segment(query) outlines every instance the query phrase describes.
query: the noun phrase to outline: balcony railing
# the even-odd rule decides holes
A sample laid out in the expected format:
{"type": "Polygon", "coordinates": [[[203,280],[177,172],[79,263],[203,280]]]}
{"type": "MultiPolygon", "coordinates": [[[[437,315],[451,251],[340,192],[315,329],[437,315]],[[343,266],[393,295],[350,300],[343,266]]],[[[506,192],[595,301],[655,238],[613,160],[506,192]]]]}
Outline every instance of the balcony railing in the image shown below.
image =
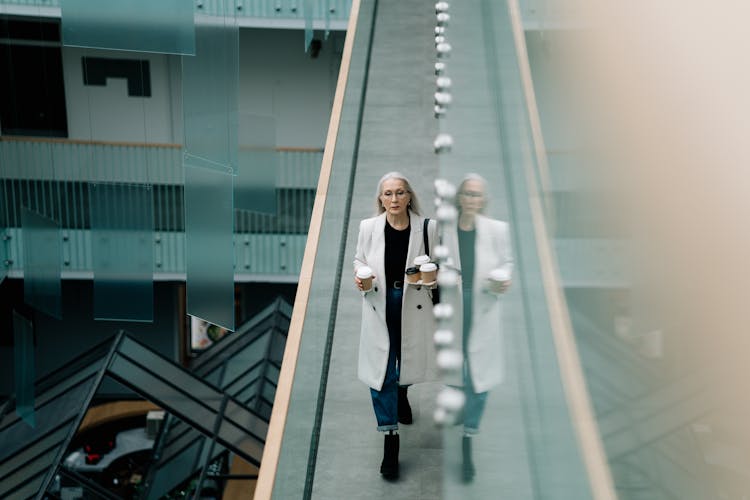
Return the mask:
{"type": "MultiPolygon", "coordinates": [[[[92,272],[92,239],[88,184],[94,182],[149,184],[153,187],[154,225],[153,239],[155,275],[179,276],[185,273],[185,244],[183,198],[184,178],[180,146],[172,144],[143,144],[0,137],[0,228],[4,228],[6,257],[5,265],[10,275],[21,275],[23,268],[23,232],[20,217],[21,208],[25,206],[47,214],[60,225],[63,276],[83,277],[92,272]]],[[[292,148],[277,149],[276,214],[270,214],[235,210],[235,267],[238,280],[261,276],[273,280],[294,280],[299,273],[322,155],[320,150],[292,148]]]]}
{"type": "MultiPolygon", "coordinates": [[[[304,9],[305,0],[236,0],[236,11],[239,24],[244,25],[255,20],[262,26],[265,20],[270,27],[277,21],[298,21],[300,27],[304,26],[306,16],[304,9]]],[[[312,17],[315,29],[326,29],[326,23],[330,23],[330,29],[345,29],[351,8],[351,0],[312,0],[312,17]]],[[[9,13],[30,15],[59,16],[60,12],[61,0],[0,0],[0,14],[6,8],[9,13]]],[[[218,11],[216,0],[195,1],[196,12],[211,15],[218,11]]]]}

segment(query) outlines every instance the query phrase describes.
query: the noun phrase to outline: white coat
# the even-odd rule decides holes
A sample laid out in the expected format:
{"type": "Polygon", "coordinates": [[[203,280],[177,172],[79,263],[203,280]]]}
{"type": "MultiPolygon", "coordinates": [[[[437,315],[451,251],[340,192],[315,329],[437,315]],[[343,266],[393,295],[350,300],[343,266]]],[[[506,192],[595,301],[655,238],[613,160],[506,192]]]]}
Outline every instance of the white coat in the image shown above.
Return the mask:
{"type": "MultiPolygon", "coordinates": [[[[386,371],[390,345],[385,312],[385,235],[386,213],[361,221],[354,264],[355,274],[358,267],[366,265],[372,268],[375,279],[371,291],[363,293],[362,306],[362,320],[359,349],[358,377],[371,388],[381,390],[386,371]]],[[[432,339],[435,329],[435,321],[432,308],[431,291],[428,287],[405,285],[402,304],[402,340],[399,384],[405,385],[437,379],[436,354],[432,339]]],[[[425,254],[423,236],[424,218],[410,211],[410,233],[406,265],[411,267],[415,257],[425,254]]],[[[432,219],[428,224],[430,255],[438,242],[437,223],[432,219]]]]}
{"type": "MultiPolygon", "coordinates": [[[[476,236],[475,243],[475,257],[472,296],[472,323],[467,350],[470,372],[475,391],[479,393],[487,391],[503,381],[506,363],[503,345],[502,316],[502,305],[503,295],[488,291],[488,278],[491,271],[498,268],[505,269],[508,273],[512,273],[513,265],[509,228],[507,223],[476,214],[475,223],[476,236]]],[[[453,255],[458,255],[458,241],[455,231],[447,241],[453,255]]],[[[458,313],[463,314],[463,306],[459,302],[458,313]]],[[[457,299],[462,303],[462,295],[457,299]]]]}

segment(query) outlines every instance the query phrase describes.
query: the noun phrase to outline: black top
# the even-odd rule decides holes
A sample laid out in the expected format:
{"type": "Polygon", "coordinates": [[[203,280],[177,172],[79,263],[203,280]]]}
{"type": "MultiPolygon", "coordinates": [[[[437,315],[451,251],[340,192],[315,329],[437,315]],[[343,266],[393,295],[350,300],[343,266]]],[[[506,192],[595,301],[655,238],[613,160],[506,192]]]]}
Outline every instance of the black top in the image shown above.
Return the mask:
{"type": "Polygon", "coordinates": [[[385,234],[385,256],[384,260],[387,286],[392,288],[395,281],[403,281],[406,264],[410,233],[410,227],[400,230],[394,229],[386,219],[385,234]]]}
{"type": "Polygon", "coordinates": [[[462,284],[464,290],[471,292],[473,285],[475,262],[475,250],[476,230],[467,231],[458,229],[459,249],[459,256],[461,267],[462,284]]]}
{"type": "Polygon", "coordinates": [[[459,250],[459,258],[461,266],[462,287],[463,297],[463,330],[464,334],[462,337],[464,350],[466,350],[468,343],[468,339],[472,324],[473,302],[473,282],[475,266],[475,250],[476,230],[465,231],[460,229],[458,230],[459,250]]]}

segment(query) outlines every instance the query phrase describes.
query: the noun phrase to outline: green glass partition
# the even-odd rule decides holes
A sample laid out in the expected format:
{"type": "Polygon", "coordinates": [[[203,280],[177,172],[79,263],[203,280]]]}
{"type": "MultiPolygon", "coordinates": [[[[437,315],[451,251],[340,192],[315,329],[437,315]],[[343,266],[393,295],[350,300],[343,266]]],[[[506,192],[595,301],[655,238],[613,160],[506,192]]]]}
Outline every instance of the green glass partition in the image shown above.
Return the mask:
{"type": "Polygon", "coordinates": [[[234,176],[213,170],[185,164],[185,194],[187,297],[187,313],[233,331],[235,323],[234,304],[233,189],[234,176]]]}
{"type": "Polygon", "coordinates": [[[53,220],[34,211],[23,207],[21,216],[24,238],[23,252],[24,256],[24,298],[25,302],[40,311],[57,318],[61,318],[61,241],[59,225],[53,220]]]}
{"type": "Polygon", "coordinates": [[[194,7],[193,3],[182,0],[163,0],[156,2],[148,0],[132,0],[125,2],[109,0],[90,2],[83,0],[61,0],[62,36],[63,44],[68,46],[91,47],[146,52],[153,52],[179,54],[195,54],[195,38],[193,17],[194,7]]]}
{"type": "Polygon", "coordinates": [[[196,15],[196,56],[182,58],[182,78],[184,129],[185,201],[187,296],[188,313],[234,331],[233,238],[233,183],[238,171],[238,120],[237,116],[238,68],[238,31],[234,1],[220,0],[217,4],[216,16],[196,15]]]}
{"type": "Polygon", "coordinates": [[[13,316],[14,340],[14,360],[16,407],[16,413],[31,427],[35,427],[34,397],[35,371],[35,358],[33,326],[29,320],[14,311],[13,316]]]}
{"type": "Polygon", "coordinates": [[[273,498],[309,498],[312,494],[333,338],[336,321],[336,299],[340,287],[348,286],[349,255],[346,255],[346,231],[350,221],[348,216],[362,121],[362,106],[366,93],[371,45],[373,38],[377,2],[360,2],[345,93],[342,106],[333,162],[321,224],[316,257],[312,271],[309,294],[296,367],[273,489],[273,498]]]}
{"type": "Polygon", "coordinates": [[[94,277],[94,315],[95,319],[142,321],[153,321],[153,193],[150,185],[135,185],[92,183],[89,187],[89,201],[91,208],[92,246],[94,277]]]}
{"type": "Polygon", "coordinates": [[[234,194],[234,204],[236,209],[275,214],[277,210],[276,193],[276,183],[279,166],[279,156],[276,151],[276,125],[274,117],[245,114],[239,114],[239,172],[235,179],[234,194]]]}
{"type": "Polygon", "coordinates": [[[239,73],[238,64],[238,47],[239,33],[235,15],[236,11],[233,0],[219,0],[216,6],[219,11],[211,17],[200,14],[195,16],[196,42],[195,56],[182,56],[182,86],[184,129],[185,139],[184,143],[185,161],[191,164],[236,175],[238,142],[237,129],[237,98],[239,73]]]}

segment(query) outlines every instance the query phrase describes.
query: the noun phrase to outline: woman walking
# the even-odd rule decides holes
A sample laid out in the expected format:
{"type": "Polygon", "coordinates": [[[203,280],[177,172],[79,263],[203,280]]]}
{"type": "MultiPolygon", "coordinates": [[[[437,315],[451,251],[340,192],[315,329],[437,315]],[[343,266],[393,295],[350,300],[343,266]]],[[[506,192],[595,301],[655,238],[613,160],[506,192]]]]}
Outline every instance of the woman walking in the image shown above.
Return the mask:
{"type": "MultiPolygon", "coordinates": [[[[432,289],[428,286],[405,285],[405,271],[418,255],[432,254],[432,248],[425,250],[423,237],[424,219],[420,214],[419,202],[406,177],[398,172],[391,172],[384,175],[378,183],[376,195],[376,216],[361,221],[354,264],[356,286],[363,292],[362,309],[362,322],[359,348],[358,377],[369,386],[378,430],[384,433],[384,455],[380,471],[385,479],[398,478],[399,423],[411,423],[412,416],[406,395],[407,385],[436,379],[435,354],[432,342],[435,325],[432,309],[432,289]],[[374,279],[371,284],[366,274],[370,274],[374,279]]],[[[433,247],[437,241],[437,227],[433,220],[427,225],[429,246],[433,247]]]]}
{"type": "Polygon", "coordinates": [[[464,430],[462,443],[463,465],[463,479],[468,482],[473,479],[475,472],[472,456],[472,437],[479,432],[479,424],[485,408],[488,391],[503,381],[505,363],[502,338],[502,311],[501,296],[510,287],[513,264],[508,223],[483,216],[486,203],[486,181],[478,174],[468,174],[458,187],[456,203],[458,211],[457,232],[453,239],[457,243],[461,277],[463,325],[462,345],[464,356],[463,374],[465,399],[463,426],[464,430]]]}

